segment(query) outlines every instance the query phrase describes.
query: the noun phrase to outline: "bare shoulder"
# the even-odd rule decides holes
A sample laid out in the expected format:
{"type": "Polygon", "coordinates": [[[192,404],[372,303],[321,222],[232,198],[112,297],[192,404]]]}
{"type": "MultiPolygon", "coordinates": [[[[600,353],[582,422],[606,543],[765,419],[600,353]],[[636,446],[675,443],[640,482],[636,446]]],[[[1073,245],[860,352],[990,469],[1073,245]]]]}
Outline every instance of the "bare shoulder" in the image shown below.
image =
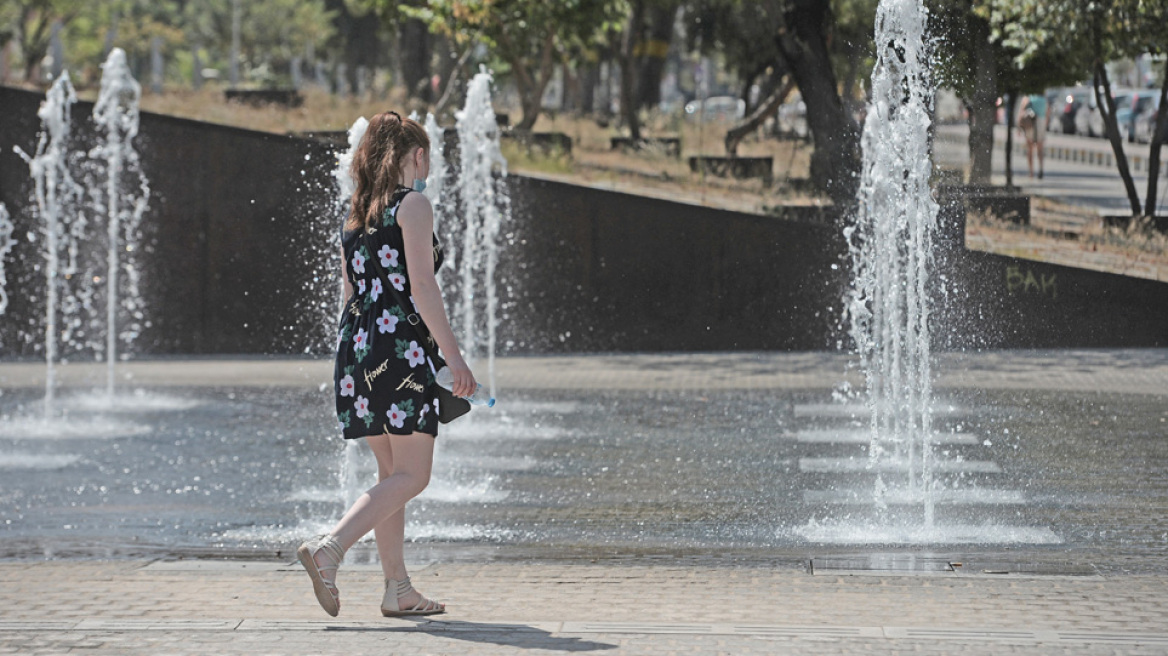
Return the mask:
{"type": "Polygon", "coordinates": [[[412,192],[405,195],[401,202],[401,206],[397,215],[399,221],[412,224],[433,223],[433,209],[428,197],[419,192],[412,192]]]}

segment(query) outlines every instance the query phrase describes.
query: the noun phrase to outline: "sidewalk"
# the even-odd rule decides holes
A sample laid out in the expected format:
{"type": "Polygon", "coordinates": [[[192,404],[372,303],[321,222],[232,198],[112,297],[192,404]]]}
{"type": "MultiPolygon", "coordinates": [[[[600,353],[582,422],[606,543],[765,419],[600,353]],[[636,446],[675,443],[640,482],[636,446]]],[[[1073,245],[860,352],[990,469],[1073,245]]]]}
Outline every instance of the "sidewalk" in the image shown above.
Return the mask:
{"type": "Polygon", "coordinates": [[[93,562],[1,563],[0,653],[43,654],[76,651],[111,654],[310,653],[496,654],[591,651],[645,654],[857,654],[930,653],[989,654],[1162,654],[1168,651],[1168,576],[1118,578],[1008,575],[932,576],[818,576],[790,561],[772,568],[690,567],[683,563],[434,564],[412,572],[418,589],[448,603],[449,613],[429,620],[386,619],[379,616],[380,572],[369,566],[342,567],[339,583],[342,593],[342,615],[332,620],[316,605],[308,580],[297,564],[249,561],[93,562]]]}

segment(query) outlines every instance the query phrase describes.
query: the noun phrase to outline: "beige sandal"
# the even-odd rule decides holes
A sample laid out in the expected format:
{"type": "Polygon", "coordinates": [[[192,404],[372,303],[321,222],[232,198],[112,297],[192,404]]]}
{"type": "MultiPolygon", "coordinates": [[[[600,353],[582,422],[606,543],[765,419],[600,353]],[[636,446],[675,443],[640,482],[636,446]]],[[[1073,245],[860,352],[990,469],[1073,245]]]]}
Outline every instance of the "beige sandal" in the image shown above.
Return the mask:
{"type": "Polygon", "coordinates": [[[386,588],[381,607],[382,616],[389,617],[414,616],[440,614],[445,612],[445,605],[423,597],[410,609],[400,609],[400,599],[414,590],[408,576],[400,581],[392,579],[386,579],[386,588]]]}
{"type": "Polygon", "coordinates": [[[312,581],[315,595],[322,608],[331,616],[336,617],[339,612],[339,592],[335,584],[336,572],[345,552],[332,535],[320,535],[301,544],[297,551],[298,558],[312,581]],[[318,567],[314,558],[319,551],[323,551],[326,557],[332,564],[318,567]],[[329,571],[333,572],[331,576],[324,575],[329,571]]]}

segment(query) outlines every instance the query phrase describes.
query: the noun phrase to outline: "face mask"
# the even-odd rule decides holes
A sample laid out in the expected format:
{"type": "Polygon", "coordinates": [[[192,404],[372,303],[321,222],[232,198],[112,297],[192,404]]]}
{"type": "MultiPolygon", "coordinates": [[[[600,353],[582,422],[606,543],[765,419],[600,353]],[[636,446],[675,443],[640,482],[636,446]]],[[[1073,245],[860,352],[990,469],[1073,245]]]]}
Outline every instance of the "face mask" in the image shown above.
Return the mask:
{"type": "MultiPolygon", "coordinates": [[[[426,183],[425,179],[415,178],[412,187],[413,190],[419,192],[423,192],[426,187],[426,183]]],[[[415,159],[416,170],[420,170],[420,165],[417,164],[415,159]]]]}

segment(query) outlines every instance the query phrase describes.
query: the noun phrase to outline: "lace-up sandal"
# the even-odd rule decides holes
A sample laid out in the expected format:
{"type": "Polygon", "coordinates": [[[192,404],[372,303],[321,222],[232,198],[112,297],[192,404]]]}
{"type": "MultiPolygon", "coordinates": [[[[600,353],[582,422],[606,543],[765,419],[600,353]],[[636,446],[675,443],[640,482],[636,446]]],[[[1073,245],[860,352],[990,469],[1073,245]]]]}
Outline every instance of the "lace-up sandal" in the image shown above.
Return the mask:
{"type": "Polygon", "coordinates": [[[386,588],[381,607],[382,616],[389,617],[414,616],[440,614],[445,612],[444,605],[421,596],[420,600],[411,608],[405,609],[400,609],[400,600],[414,590],[408,576],[402,580],[386,579],[386,588]]]}
{"type": "Polygon", "coordinates": [[[315,595],[322,608],[331,616],[336,617],[339,612],[339,592],[335,584],[335,577],[345,552],[332,535],[320,535],[301,544],[297,551],[298,558],[312,581],[315,595]],[[318,568],[314,556],[322,550],[328,564],[318,568]],[[331,571],[331,576],[325,574],[331,571]]]}

